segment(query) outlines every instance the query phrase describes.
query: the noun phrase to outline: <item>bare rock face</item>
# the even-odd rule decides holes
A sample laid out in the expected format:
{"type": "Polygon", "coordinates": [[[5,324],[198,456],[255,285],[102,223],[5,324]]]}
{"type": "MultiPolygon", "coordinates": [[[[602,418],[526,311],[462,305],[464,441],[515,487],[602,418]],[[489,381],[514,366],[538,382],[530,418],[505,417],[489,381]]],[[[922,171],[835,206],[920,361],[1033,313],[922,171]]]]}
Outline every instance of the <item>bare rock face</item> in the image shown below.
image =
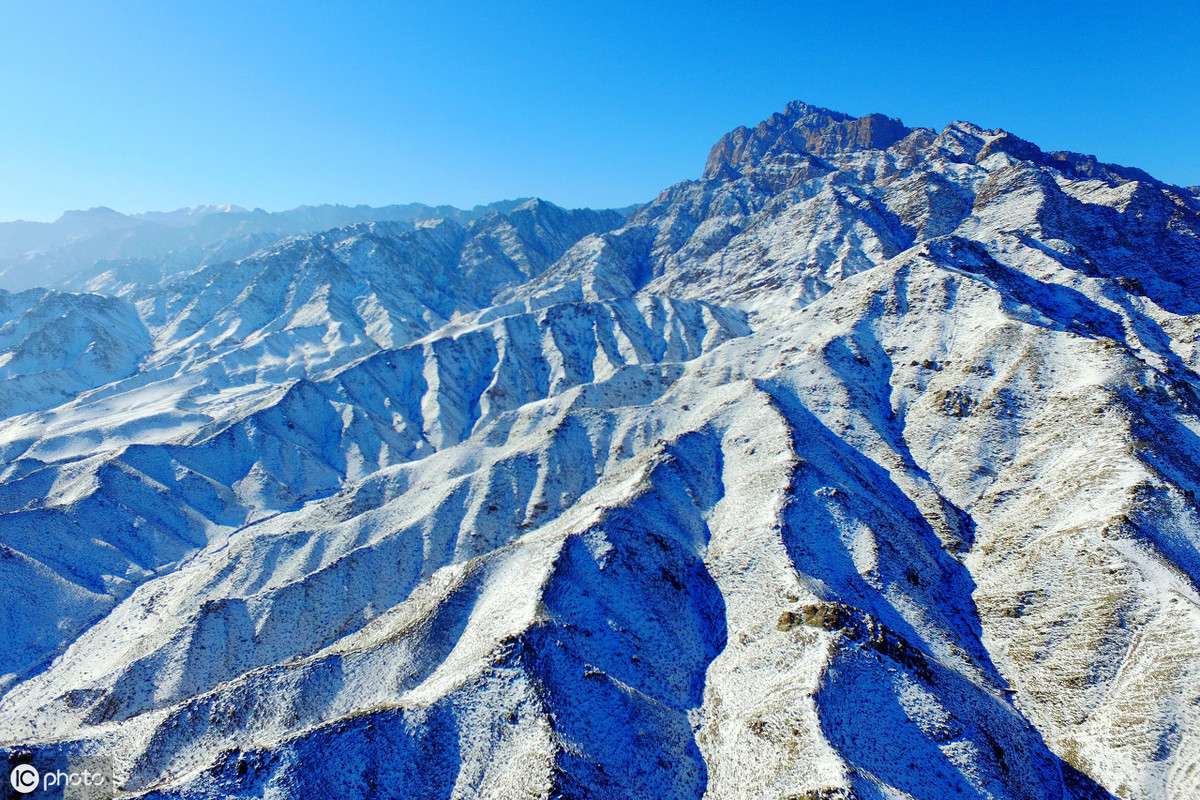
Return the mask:
{"type": "Polygon", "coordinates": [[[712,149],[702,177],[707,180],[736,178],[767,167],[769,163],[808,156],[824,157],[864,150],[883,150],[908,135],[911,131],[899,121],[880,114],[872,114],[859,118],[794,101],[781,113],[775,114],[752,129],[741,127],[724,136],[712,149]]]}
{"type": "Polygon", "coordinates": [[[630,214],[564,210],[536,200],[473,216],[367,223],[276,241],[246,258],[123,288],[121,299],[53,292],[0,296],[0,368],[53,384],[0,419],[0,600],[10,622],[0,634],[0,740],[8,757],[52,763],[90,753],[111,756],[120,790],[134,797],[649,798],[1194,798],[1200,790],[1200,349],[1200,205],[1195,192],[1077,153],[1049,153],[1011,134],[957,121],[938,131],[794,104],[754,128],[733,130],[715,146],[701,180],[680,182],[630,214]]]}

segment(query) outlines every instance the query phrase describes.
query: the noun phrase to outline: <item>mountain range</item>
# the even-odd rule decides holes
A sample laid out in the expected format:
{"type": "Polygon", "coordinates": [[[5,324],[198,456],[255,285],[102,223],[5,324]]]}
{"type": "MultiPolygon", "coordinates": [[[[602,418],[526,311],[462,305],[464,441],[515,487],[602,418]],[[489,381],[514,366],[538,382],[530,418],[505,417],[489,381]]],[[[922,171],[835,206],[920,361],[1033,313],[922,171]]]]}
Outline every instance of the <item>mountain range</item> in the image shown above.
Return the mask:
{"type": "Polygon", "coordinates": [[[381,207],[324,205],[300,207],[284,212],[249,211],[231,204],[182,208],[175,211],[123,214],[106,207],[66,212],[53,223],[14,221],[0,224],[0,288],[13,291],[42,286],[111,293],[131,284],[153,284],[200,267],[241,259],[287,236],[318,233],[333,228],[367,222],[387,222],[411,226],[426,220],[451,219],[463,224],[490,213],[511,211],[525,200],[497,202],[467,210],[444,206],[432,207],[419,203],[381,207]]]}
{"type": "Polygon", "coordinates": [[[1200,795],[1200,199],[1196,190],[961,121],[933,131],[876,114],[858,118],[799,102],[716,143],[701,174],[630,210],[564,210],[540,199],[458,209],[320,207],[273,215],[224,207],[134,218],[98,209],[39,228],[1,226],[0,299],[0,753],[45,764],[105,756],[125,797],[582,798],[1189,798],[1200,795]]]}

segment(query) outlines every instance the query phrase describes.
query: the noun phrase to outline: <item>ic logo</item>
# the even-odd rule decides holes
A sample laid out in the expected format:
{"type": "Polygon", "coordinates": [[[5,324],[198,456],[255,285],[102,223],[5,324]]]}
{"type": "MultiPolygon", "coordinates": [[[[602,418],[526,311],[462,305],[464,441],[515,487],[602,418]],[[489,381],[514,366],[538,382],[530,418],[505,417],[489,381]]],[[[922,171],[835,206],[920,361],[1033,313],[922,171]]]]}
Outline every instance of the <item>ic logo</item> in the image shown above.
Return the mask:
{"type": "Polygon", "coordinates": [[[25,794],[31,793],[37,789],[40,777],[38,770],[30,764],[20,764],[13,768],[10,774],[10,782],[13,788],[19,793],[25,794]]]}

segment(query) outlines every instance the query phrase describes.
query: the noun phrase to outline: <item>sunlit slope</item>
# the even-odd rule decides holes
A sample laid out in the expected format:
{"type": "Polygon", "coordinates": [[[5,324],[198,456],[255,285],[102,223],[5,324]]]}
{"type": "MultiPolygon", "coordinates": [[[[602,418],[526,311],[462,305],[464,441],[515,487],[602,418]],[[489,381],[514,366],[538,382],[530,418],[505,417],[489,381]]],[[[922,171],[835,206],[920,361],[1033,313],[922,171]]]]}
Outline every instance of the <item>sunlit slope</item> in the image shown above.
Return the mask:
{"type": "Polygon", "coordinates": [[[511,269],[467,257],[463,228],[445,222],[395,235],[354,228],[306,239],[134,301],[153,345],[135,373],[44,411],[4,421],[0,528],[9,612],[0,741],[44,753],[93,750],[118,756],[122,786],[135,796],[222,796],[722,798],[804,797],[1188,798],[1199,792],[1200,633],[1196,323],[1200,237],[1196,197],[1143,174],[959,122],[937,132],[795,104],[756,128],[734,131],[717,145],[701,180],[671,187],[619,227],[586,231],[541,208],[551,232],[476,236],[505,247],[511,269]],[[515,257],[551,240],[554,258],[515,257]],[[364,314],[371,293],[390,317],[364,314]]]}

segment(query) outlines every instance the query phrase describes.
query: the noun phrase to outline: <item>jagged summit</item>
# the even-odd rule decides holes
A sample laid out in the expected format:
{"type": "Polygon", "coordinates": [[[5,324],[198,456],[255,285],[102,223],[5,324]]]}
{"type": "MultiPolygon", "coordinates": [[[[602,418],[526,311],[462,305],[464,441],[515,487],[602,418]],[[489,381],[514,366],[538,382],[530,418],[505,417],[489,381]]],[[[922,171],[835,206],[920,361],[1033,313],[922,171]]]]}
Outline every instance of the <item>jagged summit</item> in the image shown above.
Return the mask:
{"type": "Polygon", "coordinates": [[[761,165],[768,158],[790,155],[809,155],[824,156],[867,149],[885,149],[912,132],[898,120],[879,114],[870,114],[860,118],[793,100],[782,113],[776,113],[753,128],[740,127],[726,135],[712,148],[703,175],[704,179],[739,177],[747,168],[761,165]]]}
{"type": "MultiPolygon", "coordinates": [[[[915,132],[927,139],[938,135],[932,128],[908,128],[898,119],[877,113],[857,117],[793,100],[782,113],[776,113],[753,128],[740,127],[723,136],[712,148],[702,175],[702,180],[733,180],[777,169],[807,158],[844,155],[860,151],[888,149],[915,132]]],[[[1060,170],[1069,176],[1121,181],[1137,180],[1161,184],[1143,170],[1099,161],[1095,156],[1066,151],[1044,152],[1035,144],[1001,129],[985,129],[972,123],[959,121],[950,124],[942,132],[942,136],[956,130],[985,138],[985,144],[971,155],[977,161],[995,152],[1004,152],[1018,159],[1031,161],[1060,170]]]]}

